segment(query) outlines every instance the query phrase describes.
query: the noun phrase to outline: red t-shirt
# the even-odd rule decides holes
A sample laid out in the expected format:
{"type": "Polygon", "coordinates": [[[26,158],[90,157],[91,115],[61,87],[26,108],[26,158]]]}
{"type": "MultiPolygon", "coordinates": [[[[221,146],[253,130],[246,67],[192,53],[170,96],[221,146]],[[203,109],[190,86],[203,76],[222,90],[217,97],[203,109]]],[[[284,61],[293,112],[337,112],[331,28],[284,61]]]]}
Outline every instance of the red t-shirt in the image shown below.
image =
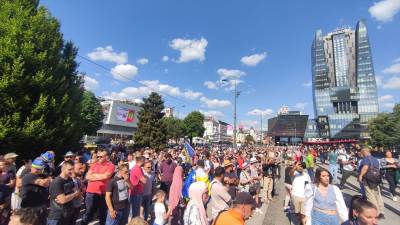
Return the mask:
{"type": "Polygon", "coordinates": [[[142,195],[144,192],[144,184],[140,182],[140,178],[144,176],[142,169],[142,168],[137,165],[135,165],[132,169],[130,173],[130,180],[133,187],[131,190],[131,195],[142,195]]]}
{"type": "Polygon", "coordinates": [[[244,164],[244,159],[242,157],[238,157],[237,160],[237,162],[239,166],[239,168],[242,168],[243,162],[244,164]]]}
{"type": "MultiPolygon", "coordinates": [[[[113,174],[115,170],[115,166],[110,162],[105,162],[103,163],[95,163],[90,166],[89,172],[99,174],[104,174],[106,173],[113,174]]],[[[91,193],[104,194],[106,191],[107,186],[110,179],[109,177],[109,179],[98,181],[89,181],[88,184],[86,192],[91,193]]]]}

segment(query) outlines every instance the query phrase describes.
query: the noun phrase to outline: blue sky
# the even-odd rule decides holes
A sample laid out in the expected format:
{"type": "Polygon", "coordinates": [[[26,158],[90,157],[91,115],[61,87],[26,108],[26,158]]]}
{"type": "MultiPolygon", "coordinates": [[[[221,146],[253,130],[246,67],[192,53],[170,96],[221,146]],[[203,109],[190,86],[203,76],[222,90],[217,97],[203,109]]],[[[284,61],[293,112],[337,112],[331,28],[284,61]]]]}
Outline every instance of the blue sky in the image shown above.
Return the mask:
{"type": "Polygon", "coordinates": [[[232,124],[233,106],[233,82],[229,83],[217,82],[225,78],[238,81],[238,88],[241,92],[238,102],[238,122],[245,126],[259,127],[260,113],[263,112],[267,118],[275,114],[282,105],[287,105],[293,110],[300,110],[313,117],[312,95],[310,86],[311,72],[310,51],[314,33],[318,28],[327,33],[338,27],[347,26],[355,27],[357,20],[364,18],[367,22],[376,76],[378,80],[381,111],[387,111],[400,97],[400,0],[337,0],[333,1],[317,0],[282,0],[276,1],[254,0],[131,0],[100,1],[96,0],[42,0],[41,4],[47,7],[54,16],[59,19],[65,39],[73,41],[79,49],[79,55],[90,59],[107,68],[105,70],[78,57],[80,64],[79,70],[86,75],[86,87],[99,96],[121,99],[140,99],[152,90],[157,90],[164,94],[165,105],[175,107],[181,117],[193,110],[200,110],[206,114],[215,116],[232,124]]]}

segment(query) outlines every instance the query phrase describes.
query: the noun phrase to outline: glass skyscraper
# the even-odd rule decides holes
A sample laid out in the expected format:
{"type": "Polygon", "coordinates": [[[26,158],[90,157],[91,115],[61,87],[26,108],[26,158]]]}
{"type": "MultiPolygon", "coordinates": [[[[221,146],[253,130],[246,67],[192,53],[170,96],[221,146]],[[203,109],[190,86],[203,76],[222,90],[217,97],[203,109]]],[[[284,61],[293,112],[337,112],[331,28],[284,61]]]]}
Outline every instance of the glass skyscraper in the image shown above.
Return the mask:
{"type": "Polygon", "coordinates": [[[371,49],[368,36],[366,25],[364,20],[360,20],[357,24],[356,29],[346,28],[340,28],[324,36],[321,30],[316,31],[311,51],[312,57],[312,80],[314,112],[318,130],[318,136],[322,138],[339,139],[369,139],[367,127],[368,121],[377,116],[378,112],[378,106],[377,89],[372,59],[371,49]]]}

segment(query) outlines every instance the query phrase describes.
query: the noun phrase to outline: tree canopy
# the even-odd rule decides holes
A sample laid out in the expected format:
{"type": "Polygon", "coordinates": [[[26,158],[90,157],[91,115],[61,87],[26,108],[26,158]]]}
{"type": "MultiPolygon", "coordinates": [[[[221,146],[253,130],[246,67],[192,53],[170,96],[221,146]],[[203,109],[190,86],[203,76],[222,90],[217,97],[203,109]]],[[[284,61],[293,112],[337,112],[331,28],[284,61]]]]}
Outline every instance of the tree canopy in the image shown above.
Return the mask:
{"type": "Polygon", "coordinates": [[[19,155],[32,157],[33,152],[41,151],[45,148],[54,150],[58,152],[77,148],[84,131],[89,131],[92,129],[82,127],[82,107],[83,91],[82,78],[79,74],[76,61],[77,49],[71,42],[65,42],[60,31],[60,24],[43,6],[39,7],[38,0],[1,0],[0,5],[0,133],[0,152],[16,151],[19,155]]]}
{"type": "Polygon", "coordinates": [[[392,113],[383,113],[379,114],[376,118],[371,121],[369,125],[369,130],[371,137],[371,144],[378,147],[387,147],[391,148],[400,145],[400,105],[396,104],[394,108],[392,113]]]}
{"type": "Polygon", "coordinates": [[[203,136],[205,129],[203,124],[204,122],[204,115],[198,111],[193,111],[185,117],[183,123],[184,121],[185,131],[185,135],[189,137],[190,141],[191,143],[193,138],[194,137],[203,137],[203,136]]]}
{"type": "Polygon", "coordinates": [[[135,144],[150,147],[158,150],[163,149],[166,145],[167,138],[166,133],[166,129],[163,120],[164,112],[163,114],[164,107],[164,103],[161,96],[153,91],[147,98],[143,98],[143,104],[141,104],[141,109],[138,114],[138,129],[136,133],[135,131],[134,138],[135,144]]]}
{"type": "Polygon", "coordinates": [[[167,138],[169,140],[171,139],[175,141],[176,142],[179,140],[177,139],[184,137],[185,133],[185,129],[183,121],[181,119],[173,117],[166,117],[162,119],[165,125],[167,138]]]}

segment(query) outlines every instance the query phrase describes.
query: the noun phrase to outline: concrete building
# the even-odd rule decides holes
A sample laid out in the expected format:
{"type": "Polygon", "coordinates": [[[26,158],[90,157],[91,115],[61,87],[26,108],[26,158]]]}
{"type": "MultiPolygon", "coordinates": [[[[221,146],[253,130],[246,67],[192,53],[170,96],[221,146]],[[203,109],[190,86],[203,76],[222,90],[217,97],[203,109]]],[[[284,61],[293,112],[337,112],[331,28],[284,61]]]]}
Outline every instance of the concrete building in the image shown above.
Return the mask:
{"type": "Polygon", "coordinates": [[[166,107],[168,108],[165,108],[164,113],[165,111],[165,117],[169,118],[170,117],[174,117],[174,108],[170,107],[166,107]]]}
{"type": "Polygon", "coordinates": [[[367,123],[378,115],[378,106],[377,89],[372,59],[371,48],[369,41],[366,24],[364,20],[359,20],[355,30],[348,28],[340,28],[324,36],[321,30],[316,31],[311,51],[312,59],[312,77],[313,97],[314,113],[317,124],[318,132],[319,137],[333,139],[366,139],[370,137],[367,131],[367,123]]]}
{"type": "Polygon", "coordinates": [[[211,143],[226,143],[231,142],[231,137],[228,136],[228,130],[229,124],[219,120],[215,120],[215,119],[211,117],[207,117],[204,121],[203,125],[205,129],[204,135],[203,137],[206,142],[211,143]]]}

